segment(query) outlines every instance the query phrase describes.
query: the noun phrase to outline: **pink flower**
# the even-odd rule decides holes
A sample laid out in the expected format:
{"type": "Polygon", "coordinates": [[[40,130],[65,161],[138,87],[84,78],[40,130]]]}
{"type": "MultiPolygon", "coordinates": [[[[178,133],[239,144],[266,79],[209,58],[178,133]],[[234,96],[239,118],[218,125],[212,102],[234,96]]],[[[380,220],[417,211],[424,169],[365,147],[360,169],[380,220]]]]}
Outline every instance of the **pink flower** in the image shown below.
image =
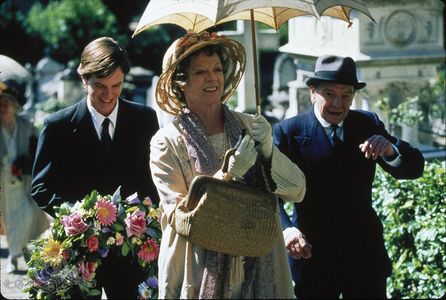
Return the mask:
{"type": "Polygon", "coordinates": [[[82,278],[89,281],[93,279],[95,275],[95,271],[97,267],[96,263],[87,261],[84,261],[79,263],[79,273],[81,274],[82,278]]]}
{"type": "Polygon", "coordinates": [[[93,252],[97,250],[99,246],[99,241],[97,236],[95,235],[93,235],[88,238],[86,242],[89,252],[93,252]]]}
{"type": "Polygon", "coordinates": [[[129,237],[133,235],[140,237],[145,232],[146,228],[146,222],[145,213],[143,212],[138,209],[131,214],[131,216],[129,213],[125,220],[126,226],[127,224],[126,231],[128,237],[129,237]]]}
{"type": "Polygon", "coordinates": [[[102,198],[96,202],[96,210],[97,208],[96,216],[102,226],[108,226],[112,224],[116,221],[117,211],[117,209],[115,205],[109,201],[106,200],[102,198]]]}
{"type": "Polygon", "coordinates": [[[153,240],[149,239],[142,245],[141,249],[138,253],[137,256],[141,259],[147,262],[153,261],[156,260],[159,254],[159,247],[157,243],[153,240]]]}
{"type": "Polygon", "coordinates": [[[115,242],[116,240],[116,245],[119,246],[123,244],[124,240],[124,236],[122,235],[118,232],[117,234],[116,232],[116,237],[115,242]]]}
{"type": "Polygon", "coordinates": [[[83,221],[82,217],[79,212],[75,212],[71,214],[72,215],[62,217],[61,222],[64,228],[65,232],[68,236],[72,236],[80,234],[84,232],[88,229],[88,225],[83,221]]]}
{"type": "Polygon", "coordinates": [[[153,204],[150,198],[151,197],[146,197],[145,199],[144,197],[143,204],[144,204],[149,207],[151,207],[153,204]]]}

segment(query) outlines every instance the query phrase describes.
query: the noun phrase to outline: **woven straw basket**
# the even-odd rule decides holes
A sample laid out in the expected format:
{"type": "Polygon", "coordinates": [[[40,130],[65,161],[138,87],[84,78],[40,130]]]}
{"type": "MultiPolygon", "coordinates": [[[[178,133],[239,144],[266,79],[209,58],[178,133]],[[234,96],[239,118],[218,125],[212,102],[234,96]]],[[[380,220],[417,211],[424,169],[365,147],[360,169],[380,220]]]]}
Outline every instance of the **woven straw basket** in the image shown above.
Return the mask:
{"type": "Polygon", "coordinates": [[[236,182],[229,182],[203,175],[196,177],[193,181],[188,196],[177,207],[175,213],[175,228],[178,233],[192,243],[200,245],[206,249],[234,255],[249,256],[264,256],[270,252],[280,233],[280,226],[278,219],[277,201],[274,194],[260,191],[236,182]]]}

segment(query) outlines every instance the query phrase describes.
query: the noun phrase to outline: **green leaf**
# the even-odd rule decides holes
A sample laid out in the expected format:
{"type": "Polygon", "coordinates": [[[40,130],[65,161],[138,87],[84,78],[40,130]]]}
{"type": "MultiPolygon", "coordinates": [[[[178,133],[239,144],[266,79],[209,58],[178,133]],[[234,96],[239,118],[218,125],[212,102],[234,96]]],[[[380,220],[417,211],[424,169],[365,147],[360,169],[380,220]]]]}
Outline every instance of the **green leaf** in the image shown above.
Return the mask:
{"type": "Polygon", "coordinates": [[[97,296],[101,294],[101,291],[97,289],[92,289],[86,294],[89,296],[97,296]]]}
{"type": "Polygon", "coordinates": [[[130,249],[130,245],[126,242],[125,241],[122,245],[121,252],[123,256],[127,256],[128,252],[129,254],[130,249]]]}
{"type": "Polygon", "coordinates": [[[116,231],[123,231],[125,229],[124,226],[119,223],[114,223],[112,226],[112,228],[116,231]]]}
{"type": "Polygon", "coordinates": [[[84,203],[83,207],[87,210],[92,209],[96,203],[98,194],[96,190],[95,190],[91,192],[91,194],[84,199],[84,203]]]}

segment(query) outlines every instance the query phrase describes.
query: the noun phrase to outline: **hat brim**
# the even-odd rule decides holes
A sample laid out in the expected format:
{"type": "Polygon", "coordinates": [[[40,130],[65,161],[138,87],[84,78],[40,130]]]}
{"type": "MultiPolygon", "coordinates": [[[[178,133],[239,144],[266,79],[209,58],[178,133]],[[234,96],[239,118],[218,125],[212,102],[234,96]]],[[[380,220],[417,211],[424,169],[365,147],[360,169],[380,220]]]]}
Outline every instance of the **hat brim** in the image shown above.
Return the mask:
{"type": "MultiPolygon", "coordinates": [[[[225,86],[221,101],[224,103],[226,101],[232,96],[241,80],[246,66],[246,55],[245,50],[242,44],[234,40],[224,37],[219,37],[205,41],[200,41],[186,49],[178,58],[163,71],[158,81],[156,89],[156,100],[159,107],[164,111],[173,115],[178,115],[184,105],[175,93],[173,89],[173,84],[172,79],[176,68],[181,61],[193,53],[206,46],[211,45],[221,45],[223,46],[228,57],[230,66],[228,70],[224,75],[225,86]]],[[[171,56],[175,55],[173,52],[171,56]]]]}
{"type": "Polygon", "coordinates": [[[366,82],[349,82],[341,80],[329,78],[315,76],[313,77],[308,77],[304,79],[304,81],[308,87],[309,86],[322,82],[329,83],[337,83],[341,84],[350,85],[356,90],[360,90],[366,86],[366,82]]]}
{"type": "Polygon", "coordinates": [[[6,91],[2,91],[4,92],[0,92],[0,96],[5,97],[6,97],[12,101],[16,103],[21,107],[23,107],[24,106],[26,102],[26,98],[19,95],[13,94],[15,93],[10,93],[6,91]]]}

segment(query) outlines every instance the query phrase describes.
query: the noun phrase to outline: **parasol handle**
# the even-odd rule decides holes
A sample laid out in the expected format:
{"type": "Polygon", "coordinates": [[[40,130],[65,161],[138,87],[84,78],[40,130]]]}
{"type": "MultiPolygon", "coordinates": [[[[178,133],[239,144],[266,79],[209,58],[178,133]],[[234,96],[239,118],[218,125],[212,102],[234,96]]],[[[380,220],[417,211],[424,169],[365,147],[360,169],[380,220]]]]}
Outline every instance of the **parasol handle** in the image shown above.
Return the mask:
{"type": "Polygon", "coordinates": [[[251,35],[253,54],[254,77],[255,100],[256,102],[256,115],[261,115],[260,106],[259,92],[258,85],[258,75],[257,58],[256,37],[254,18],[254,10],[250,8],[251,26],[251,35]]]}

